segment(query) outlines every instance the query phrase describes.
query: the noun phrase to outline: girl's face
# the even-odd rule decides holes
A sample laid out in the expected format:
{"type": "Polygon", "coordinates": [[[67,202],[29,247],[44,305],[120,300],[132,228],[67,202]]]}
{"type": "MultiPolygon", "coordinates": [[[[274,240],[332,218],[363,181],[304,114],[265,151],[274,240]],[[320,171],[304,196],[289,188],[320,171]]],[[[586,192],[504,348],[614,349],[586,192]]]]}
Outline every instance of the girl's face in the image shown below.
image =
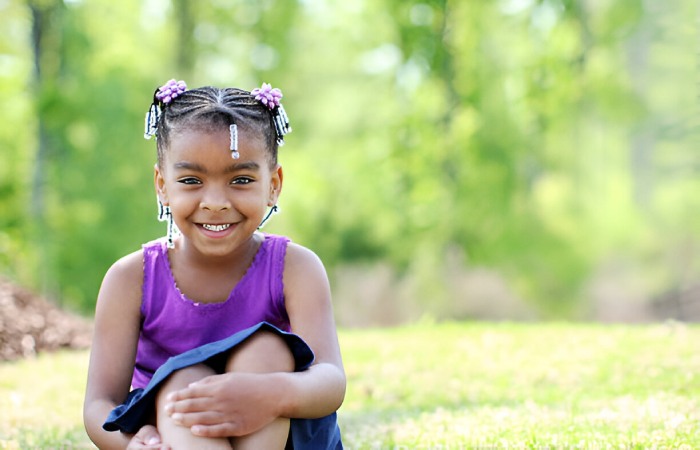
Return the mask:
{"type": "Polygon", "coordinates": [[[162,203],[170,207],[175,223],[183,235],[183,247],[213,256],[226,256],[239,249],[248,249],[244,245],[257,229],[266,213],[268,207],[276,204],[282,185],[282,170],[280,166],[270,168],[266,149],[262,138],[239,127],[238,146],[240,157],[233,160],[230,149],[230,135],[227,127],[212,131],[184,130],[172,135],[162,167],[156,166],[155,173],[156,190],[162,203]]]}

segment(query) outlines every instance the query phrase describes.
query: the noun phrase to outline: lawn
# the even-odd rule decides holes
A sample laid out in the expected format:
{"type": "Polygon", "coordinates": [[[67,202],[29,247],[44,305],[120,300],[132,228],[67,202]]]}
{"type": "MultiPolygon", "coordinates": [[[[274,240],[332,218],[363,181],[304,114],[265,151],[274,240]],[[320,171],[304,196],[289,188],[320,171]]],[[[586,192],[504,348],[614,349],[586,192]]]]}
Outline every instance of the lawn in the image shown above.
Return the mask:
{"type": "MultiPolygon", "coordinates": [[[[460,323],[436,324],[426,323],[397,328],[341,331],[340,336],[348,378],[348,392],[339,416],[347,449],[451,449],[486,448],[494,449],[545,448],[591,449],[700,448],[700,326],[674,323],[647,325],[460,323]]],[[[88,356],[85,351],[44,355],[36,359],[0,364],[0,448],[92,448],[82,430],[80,411],[88,356]]]]}

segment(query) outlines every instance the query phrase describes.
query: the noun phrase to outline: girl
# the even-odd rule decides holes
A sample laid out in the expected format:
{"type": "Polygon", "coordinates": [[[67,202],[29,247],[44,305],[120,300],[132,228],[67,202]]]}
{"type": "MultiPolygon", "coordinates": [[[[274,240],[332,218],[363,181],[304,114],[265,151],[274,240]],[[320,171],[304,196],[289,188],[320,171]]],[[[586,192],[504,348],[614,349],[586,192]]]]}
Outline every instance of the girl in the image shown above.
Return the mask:
{"type": "Polygon", "coordinates": [[[101,449],[147,448],[220,449],[342,449],[335,413],[343,401],[346,382],[333,317],[328,280],[321,261],[311,251],[280,236],[262,234],[257,230],[275,208],[283,183],[283,171],[277,160],[277,151],[290,127],[280,100],[282,93],[266,84],[250,92],[238,89],[206,87],[188,90],[183,82],[172,81],[157,90],[146,118],[146,137],[156,135],[158,155],[154,178],[162,219],[168,221],[168,235],[117,261],[106,273],[98,297],[83,419],[90,438],[101,449]]]}

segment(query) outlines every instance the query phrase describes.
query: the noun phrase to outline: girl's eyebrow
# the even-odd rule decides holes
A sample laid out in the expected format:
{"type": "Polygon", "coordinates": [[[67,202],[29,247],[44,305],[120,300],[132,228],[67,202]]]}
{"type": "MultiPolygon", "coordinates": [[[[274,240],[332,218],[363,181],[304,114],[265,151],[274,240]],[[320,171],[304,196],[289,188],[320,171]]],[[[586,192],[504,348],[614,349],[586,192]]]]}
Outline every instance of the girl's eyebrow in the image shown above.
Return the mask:
{"type": "Polygon", "coordinates": [[[232,173],[238,171],[244,170],[253,171],[257,171],[260,169],[260,165],[256,162],[252,161],[247,162],[233,163],[224,170],[225,173],[232,173]]]}
{"type": "MultiPolygon", "coordinates": [[[[243,170],[256,171],[260,170],[260,166],[257,162],[251,161],[246,162],[234,163],[228,166],[224,169],[224,173],[231,173],[243,170]]],[[[200,164],[186,161],[181,161],[174,164],[174,168],[176,169],[193,171],[205,174],[208,173],[207,168],[200,164]]]]}
{"type": "Polygon", "coordinates": [[[174,164],[174,168],[177,169],[181,169],[190,171],[194,171],[202,173],[206,173],[207,171],[205,167],[197,163],[194,163],[185,161],[181,161],[174,164]]]}

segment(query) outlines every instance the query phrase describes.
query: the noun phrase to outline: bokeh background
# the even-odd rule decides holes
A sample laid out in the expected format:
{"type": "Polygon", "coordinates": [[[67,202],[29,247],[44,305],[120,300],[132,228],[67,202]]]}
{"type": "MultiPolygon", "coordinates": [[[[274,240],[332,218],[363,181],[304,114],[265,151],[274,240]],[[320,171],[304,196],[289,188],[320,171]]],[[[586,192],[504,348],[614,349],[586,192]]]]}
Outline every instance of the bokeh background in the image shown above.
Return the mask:
{"type": "Polygon", "coordinates": [[[152,181],[155,143],[143,140],[143,119],[155,88],[170,78],[184,79],[191,87],[209,84],[253,89],[265,81],[281,88],[294,130],[280,154],[286,177],[279,213],[264,231],[285,234],[316,251],[326,263],[332,281],[338,322],[344,326],[388,325],[427,319],[652,321],[669,318],[699,320],[700,246],[699,112],[700,18],[697,0],[229,0],[0,0],[0,274],[45,294],[65,308],[90,315],[104,272],[116,259],[166,231],[158,221],[152,181]]]}

